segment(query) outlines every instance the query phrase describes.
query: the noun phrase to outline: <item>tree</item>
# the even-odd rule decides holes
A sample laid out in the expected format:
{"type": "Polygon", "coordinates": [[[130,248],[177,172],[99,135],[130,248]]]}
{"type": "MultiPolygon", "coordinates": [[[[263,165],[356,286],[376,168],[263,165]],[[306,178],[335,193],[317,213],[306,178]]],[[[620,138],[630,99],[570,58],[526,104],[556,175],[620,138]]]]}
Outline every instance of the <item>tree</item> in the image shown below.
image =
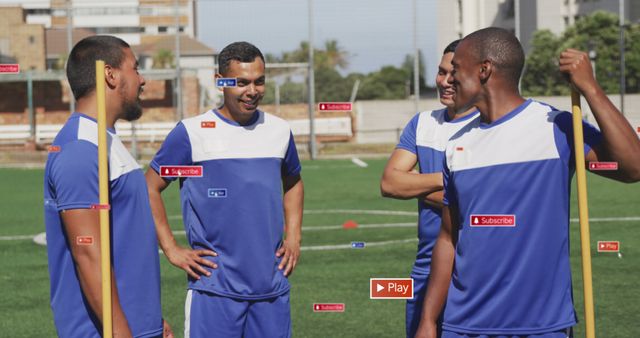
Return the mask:
{"type": "Polygon", "coordinates": [[[366,76],[362,82],[358,96],[361,99],[402,99],[407,97],[408,93],[408,86],[412,83],[408,80],[409,72],[405,69],[401,68],[397,68],[393,66],[383,66],[379,71],[370,73],[366,76]]]}
{"type": "Polygon", "coordinates": [[[344,69],[348,66],[348,62],[347,57],[348,55],[346,51],[341,48],[338,44],[337,40],[329,40],[325,42],[325,49],[324,53],[326,56],[326,63],[324,66],[335,69],[337,67],[344,69]]]}
{"type": "Polygon", "coordinates": [[[159,49],[153,57],[153,64],[152,68],[157,69],[165,69],[173,67],[174,61],[174,56],[171,50],[164,49],[159,49]]]}
{"type": "Polygon", "coordinates": [[[564,90],[567,86],[558,70],[557,61],[561,43],[560,39],[548,30],[540,30],[535,32],[531,43],[532,47],[532,51],[526,61],[525,73],[522,80],[522,87],[525,95],[538,95],[547,96],[559,94],[565,94],[564,90]]]}
{"type": "MultiPolygon", "coordinates": [[[[406,70],[409,74],[408,79],[410,83],[410,87],[409,91],[412,96],[415,88],[413,83],[414,81],[414,54],[407,54],[403,63],[401,67],[406,70]]],[[[421,96],[430,89],[427,87],[424,75],[425,75],[425,65],[424,56],[421,50],[418,50],[419,70],[419,88],[421,96]]]]}
{"type": "MultiPolygon", "coordinates": [[[[365,75],[354,73],[343,76],[338,72],[338,68],[345,69],[348,64],[348,53],[341,48],[337,40],[327,40],[324,45],[324,49],[314,49],[314,62],[316,97],[316,101],[349,101],[354,82],[361,80],[357,99],[406,99],[413,91],[413,55],[407,55],[401,68],[393,66],[383,66],[379,71],[375,71],[365,75]]],[[[291,81],[291,70],[270,70],[269,77],[288,77],[280,87],[280,103],[297,103],[307,101],[308,89],[306,83],[291,81]]],[[[295,50],[282,53],[280,57],[269,54],[266,58],[271,62],[308,62],[309,44],[303,40],[295,50]]],[[[420,51],[420,82],[421,94],[429,90],[423,77],[425,65],[420,51]]],[[[273,94],[275,90],[275,84],[269,82],[267,85],[264,103],[273,103],[275,99],[273,94]]]]}
{"type": "MultiPolygon", "coordinates": [[[[596,77],[606,93],[618,93],[620,76],[619,27],[618,16],[609,12],[597,11],[590,15],[580,18],[558,38],[549,31],[539,31],[535,33],[532,42],[532,48],[527,60],[526,67],[522,82],[523,94],[528,95],[565,95],[569,93],[570,89],[566,81],[559,73],[557,65],[557,60],[561,51],[567,48],[574,48],[587,51],[592,50],[596,52],[596,77]]],[[[639,88],[638,77],[640,73],[640,25],[636,24],[625,25],[626,92],[638,92],[639,88]]]]}

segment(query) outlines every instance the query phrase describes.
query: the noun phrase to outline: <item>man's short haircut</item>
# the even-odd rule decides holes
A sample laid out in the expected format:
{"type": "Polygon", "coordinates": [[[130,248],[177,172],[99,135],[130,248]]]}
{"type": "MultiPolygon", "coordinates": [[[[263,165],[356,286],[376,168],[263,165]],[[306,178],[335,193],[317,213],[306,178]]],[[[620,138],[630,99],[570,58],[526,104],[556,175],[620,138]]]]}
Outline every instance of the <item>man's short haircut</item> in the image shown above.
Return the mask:
{"type": "Polygon", "coordinates": [[[476,56],[478,61],[490,60],[500,73],[513,84],[517,85],[521,76],[525,60],[524,52],[520,43],[513,33],[501,28],[493,27],[489,27],[474,32],[466,36],[463,40],[468,41],[471,53],[476,56]]]}
{"type": "Polygon", "coordinates": [[[246,63],[253,62],[258,56],[264,63],[264,56],[258,48],[252,44],[247,42],[242,41],[232,43],[223,48],[218,57],[219,73],[225,75],[228,71],[231,61],[236,61],[246,63]]]}
{"type": "Polygon", "coordinates": [[[119,68],[125,58],[124,49],[130,47],[126,42],[116,37],[101,35],[96,35],[84,39],[78,42],[73,48],[68,58],[66,72],[71,89],[76,100],[80,99],[93,91],[96,85],[95,80],[95,62],[98,60],[104,60],[105,64],[115,68],[119,68]]]}
{"type": "Polygon", "coordinates": [[[456,51],[455,50],[457,46],[461,40],[459,39],[453,41],[447,45],[443,52],[443,55],[448,53],[452,53],[456,51]]]}

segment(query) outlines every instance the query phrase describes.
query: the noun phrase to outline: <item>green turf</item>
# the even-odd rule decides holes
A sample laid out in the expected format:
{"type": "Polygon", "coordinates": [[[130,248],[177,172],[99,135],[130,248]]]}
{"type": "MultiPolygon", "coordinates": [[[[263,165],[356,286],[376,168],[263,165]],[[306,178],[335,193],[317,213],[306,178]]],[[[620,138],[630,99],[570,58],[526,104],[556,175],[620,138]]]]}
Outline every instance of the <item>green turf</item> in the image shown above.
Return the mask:
{"type": "MultiPolygon", "coordinates": [[[[369,300],[368,287],[370,277],[408,277],[415,253],[416,241],[377,247],[316,251],[303,251],[298,268],[291,277],[291,301],[294,337],[399,337],[404,335],[404,302],[396,300],[369,300]],[[346,303],[345,313],[313,313],[312,303],[346,303]]],[[[622,259],[615,254],[593,253],[593,266],[598,337],[632,337],[637,335],[637,314],[640,309],[640,295],[636,290],[640,276],[640,221],[591,223],[591,248],[599,240],[621,240],[622,259]]],[[[0,287],[2,291],[2,305],[0,309],[1,337],[48,337],[56,335],[48,302],[49,288],[45,248],[27,240],[0,240],[0,287]]],[[[303,162],[303,175],[306,193],[305,210],[372,210],[415,211],[416,201],[399,201],[380,198],[378,183],[385,160],[367,161],[370,167],[360,168],[345,160],[303,162]]],[[[0,201],[0,236],[31,235],[44,231],[42,205],[42,170],[0,169],[3,185],[0,201]]],[[[589,174],[589,202],[591,218],[639,216],[640,186],[621,184],[589,174]]],[[[372,242],[415,238],[417,232],[411,227],[342,229],[303,232],[303,246],[348,244],[352,241],[372,242]]],[[[182,337],[186,275],[161,258],[163,311],[178,337],[182,337]]],[[[304,227],[340,226],[348,219],[361,224],[398,223],[416,223],[416,215],[376,215],[341,212],[305,214],[304,227]]],[[[575,221],[571,224],[574,291],[577,312],[582,321],[582,278],[580,269],[578,225],[575,221]]],[[[172,184],[164,195],[173,230],[182,230],[177,184],[172,184]]],[[[584,337],[582,322],[576,328],[576,337],[584,337]]],[[[572,217],[576,217],[577,209],[572,198],[572,217]]],[[[176,238],[183,244],[186,238],[179,234],[176,238]]]]}

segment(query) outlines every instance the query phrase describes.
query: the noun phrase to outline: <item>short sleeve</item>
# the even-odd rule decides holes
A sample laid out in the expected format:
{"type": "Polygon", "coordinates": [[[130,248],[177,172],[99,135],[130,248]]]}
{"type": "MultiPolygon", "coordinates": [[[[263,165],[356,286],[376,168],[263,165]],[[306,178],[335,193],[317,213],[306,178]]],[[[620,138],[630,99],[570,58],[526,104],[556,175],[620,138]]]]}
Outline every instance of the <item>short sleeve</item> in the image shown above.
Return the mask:
{"type": "Polygon", "coordinates": [[[417,154],[416,136],[416,132],[418,124],[420,114],[416,114],[411,120],[405,127],[400,137],[400,141],[396,147],[396,149],[404,149],[413,153],[413,154],[417,154]]]}
{"type": "Polygon", "coordinates": [[[50,178],[51,184],[55,192],[57,208],[58,211],[73,209],[89,209],[93,205],[99,203],[98,173],[98,155],[97,146],[87,141],[79,140],[64,144],[51,166],[50,178]]]}
{"type": "Polygon", "coordinates": [[[292,133],[290,131],[289,142],[288,147],[283,160],[282,167],[282,176],[293,176],[298,175],[301,171],[301,166],[298,155],[297,150],[292,133]]]}
{"type": "MultiPolygon", "coordinates": [[[[191,143],[186,128],[182,122],[179,122],[176,126],[167,136],[165,140],[151,162],[150,167],[159,173],[160,171],[160,166],[171,165],[189,165],[193,164],[192,157],[191,143]]],[[[176,178],[172,177],[162,177],[166,180],[174,181],[176,178]]]]}
{"type": "MultiPolygon", "coordinates": [[[[567,149],[569,154],[573,154],[573,146],[574,142],[573,137],[573,132],[572,115],[567,112],[561,112],[554,118],[554,133],[556,144],[561,154],[565,152],[562,151],[567,149]]],[[[592,149],[600,143],[602,139],[601,132],[593,125],[583,120],[582,123],[583,127],[584,145],[584,151],[585,155],[592,149]]]]}

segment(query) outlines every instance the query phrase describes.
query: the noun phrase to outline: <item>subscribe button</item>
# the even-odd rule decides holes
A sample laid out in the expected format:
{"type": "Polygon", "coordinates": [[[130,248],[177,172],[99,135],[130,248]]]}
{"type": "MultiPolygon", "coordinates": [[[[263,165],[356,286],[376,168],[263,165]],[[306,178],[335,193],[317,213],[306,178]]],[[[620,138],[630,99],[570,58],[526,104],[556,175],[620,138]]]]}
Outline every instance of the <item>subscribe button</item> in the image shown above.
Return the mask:
{"type": "Polygon", "coordinates": [[[370,278],[370,299],[413,299],[413,278],[370,278]]]}

